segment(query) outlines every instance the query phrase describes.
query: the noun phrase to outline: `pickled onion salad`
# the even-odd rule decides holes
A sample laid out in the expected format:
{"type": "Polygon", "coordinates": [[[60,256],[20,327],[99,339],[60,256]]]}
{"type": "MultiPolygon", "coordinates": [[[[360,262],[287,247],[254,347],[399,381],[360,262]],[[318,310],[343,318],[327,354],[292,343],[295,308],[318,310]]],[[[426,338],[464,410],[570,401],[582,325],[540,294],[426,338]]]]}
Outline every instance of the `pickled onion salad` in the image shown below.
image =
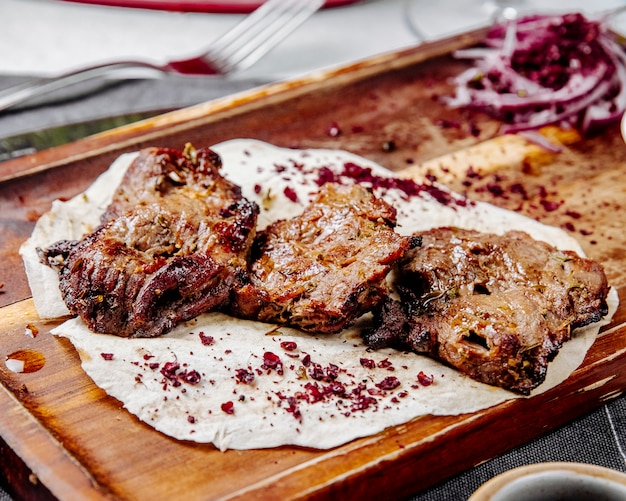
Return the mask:
{"type": "Polygon", "coordinates": [[[503,133],[531,131],[551,124],[576,128],[584,134],[600,126],[620,119],[626,107],[626,54],[603,20],[591,20],[578,13],[561,15],[533,15],[496,26],[489,31],[483,46],[457,51],[454,57],[473,60],[473,66],[455,78],[456,90],[454,97],[445,99],[451,107],[470,107],[483,110],[503,121],[503,133]]]}

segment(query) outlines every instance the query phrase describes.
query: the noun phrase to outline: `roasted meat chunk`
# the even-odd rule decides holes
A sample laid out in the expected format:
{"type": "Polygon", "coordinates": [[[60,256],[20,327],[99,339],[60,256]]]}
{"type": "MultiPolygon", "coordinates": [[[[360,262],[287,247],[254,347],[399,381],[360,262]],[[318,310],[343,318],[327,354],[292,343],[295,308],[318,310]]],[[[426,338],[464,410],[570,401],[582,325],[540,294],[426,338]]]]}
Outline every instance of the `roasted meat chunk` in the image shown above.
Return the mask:
{"type": "Polygon", "coordinates": [[[386,278],[392,266],[411,244],[412,238],[398,235],[394,230],[396,219],[395,209],[359,185],[350,186],[328,183],[322,186],[318,195],[299,217],[277,221],[258,234],[254,243],[248,283],[237,292],[231,308],[234,314],[241,317],[294,326],[306,331],[322,333],[335,333],[352,324],[357,317],[370,310],[388,294],[386,278]]]}
{"type": "Polygon", "coordinates": [[[548,364],[570,337],[571,329],[597,321],[607,314],[608,283],[602,266],[571,251],[561,251],[520,231],[512,231],[499,235],[448,227],[434,229],[420,234],[422,246],[407,252],[400,261],[396,285],[401,302],[389,299],[376,310],[374,327],[364,334],[366,343],[373,347],[396,345],[435,357],[479,381],[527,394],[545,379],[548,364]]]}
{"type": "Polygon", "coordinates": [[[231,290],[246,272],[247,261],[256,230],[258,206],[242,197],[240,188],[224,178],[219,171],[221,164],[219,156],[209,149],[188,149],[183,153],[168,149],[149,148],[141,151],[128,169],[97,229],[79,241],[59,242],[39,252],[43,262],[59,268],[60,288],[69,310],[83,319],[93,331],[127,337],[153,337],[166,333],[178,323],[223,306],[229,301],[231,290]]]}

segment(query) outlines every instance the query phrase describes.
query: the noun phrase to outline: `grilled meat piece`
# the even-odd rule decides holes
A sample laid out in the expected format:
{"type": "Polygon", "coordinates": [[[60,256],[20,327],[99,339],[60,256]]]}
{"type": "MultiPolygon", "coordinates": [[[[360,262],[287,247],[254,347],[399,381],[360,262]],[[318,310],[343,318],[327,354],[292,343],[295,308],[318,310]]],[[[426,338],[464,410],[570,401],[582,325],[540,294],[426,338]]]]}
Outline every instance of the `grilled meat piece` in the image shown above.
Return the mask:
{"type": "Polygon", "coordinates": [[[560,251],[519,231],[511,231],[501,236],[454,228],[437,228],[420,234],[423,246],[407,252],[400,262],[397,286],[403,304],[389,299],[377,309],[374,328],[365,334],[366,343],[373,347],[397,345],[438,358],[478,381],[527,394],[545,379],[547,366],[570,335],[571,329],[600,320],[608,311],[606,300],[609,288],[603,269],[599,264],[569,251],[560,251]]]}
{"type": "Polygon", "coordinates": [[[242,197],[240,188],[222,177],[219,171],[221,164],[219,156],[209,149],[191,150],[182,153],[168,149],[149,148],[142,151],[129,168],[96,230],[77,242],[59,242],[40,252],[43,261],[58,268],[58,259],[63,258],[59,272],[61,293],[70,311],[80,316],[93,331],[127,337],[153,337],[166,333],[178,323],[222,306],[229,301],[231,290],[246,272],[247,261],[256,230],[258,206],[242,197]]]}
{"type": "Polygon", "coordinates": [[[277,221],[258,234],[253,249],[249,283],[239,290],[231,307],[235,316],[294,326],[306,331],[322,333],[335,333],[350,325],[357,317],[370,310],[388,294],[386,278],[393,264],[411,244],[412,238],[398,235],[394,230],[396,219],[395,209],[359,185],[350,186],[328,183],[323,185],[317,197],[301,215],[289,220],[277,221]]]}

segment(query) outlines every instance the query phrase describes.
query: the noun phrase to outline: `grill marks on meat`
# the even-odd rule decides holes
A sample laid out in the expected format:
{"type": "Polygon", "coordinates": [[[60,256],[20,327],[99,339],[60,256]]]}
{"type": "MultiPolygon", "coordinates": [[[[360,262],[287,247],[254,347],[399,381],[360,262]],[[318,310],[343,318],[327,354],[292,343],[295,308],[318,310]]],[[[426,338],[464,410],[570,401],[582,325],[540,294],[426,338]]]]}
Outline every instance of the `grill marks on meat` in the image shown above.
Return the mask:
{"type": "Polygon", "coordinates": [[[249,282],[236,293],[231,312],[237,316],[294,326],[306,331],[325,333],[335,333],[352,324],[355,319],[375,306],[388,294],[386,278],[392,266],[411,244],[412,238],[399,235],[393,231],[396,221],[396,210],[360,185],[347,186],[331,183],[322,186],[318,195],[301,215],[289,220],[277,221],[258,234],[253,250],[249,282]]]}
{"type": "Polygon", "coordinates": [[[454,228],[437,228],[420,234],[423,246],[407,252],[400,261],[397,287],[402,303],[387,299],[376,311],[374,328],[364,335],[367,344],[374,347],[397,345],[438,358],[476,380],[526,394],[545,380],[547,366],[570,335],[570,330],[599,320],[608,313],[606,298],[609,290],[606,277],[601,266],[570,251],[560,251],[519,231],[512,231],[501,236],[454,228]]]}
{"type": "Polygon", "coordinates": [[[142,151],[129,168],[96,230],[77,242],[59,242],[40,252],[43,262],[57,266],[59,258],[63,258],[59,271],[61,293],[70,311],[84,319],[91,330],[126,337],[154,337],[167,332],[180,322],[225,305],[230,299],[231,290],[245,273],[250,250],[255,235],[258,206],[242,197],[240,188],[221,176],[219,156],[209,149],[189,150],[183,153],[167,149],[150,148],[142,151]]]}

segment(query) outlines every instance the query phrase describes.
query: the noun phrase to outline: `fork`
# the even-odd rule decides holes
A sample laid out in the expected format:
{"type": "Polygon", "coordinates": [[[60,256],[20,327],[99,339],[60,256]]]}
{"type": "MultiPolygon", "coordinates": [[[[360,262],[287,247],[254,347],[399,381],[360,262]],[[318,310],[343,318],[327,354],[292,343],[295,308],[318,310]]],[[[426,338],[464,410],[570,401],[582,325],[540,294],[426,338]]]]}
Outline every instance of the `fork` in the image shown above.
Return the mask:
{"type": "Polygon", "coordinates": [[[23,103],[87,81],[98,80],[108,77],[113,79],[128,78],[128,70],[142,69],[142,77],[159,76],[170,73],[186,75],[207,75],[214,76],[225,75],[248,68],[256,62],[324,5],[325,0],[267,0],[239,23],[212,43],[209,49],[199,55],[189,58],[169,61],[163,64],[137,60],[125,60],[99,64],[62,74],[52,78],[41,78],[27,81],[4,90],[0,92],[0,111],[7,110],[23,103]]]}

